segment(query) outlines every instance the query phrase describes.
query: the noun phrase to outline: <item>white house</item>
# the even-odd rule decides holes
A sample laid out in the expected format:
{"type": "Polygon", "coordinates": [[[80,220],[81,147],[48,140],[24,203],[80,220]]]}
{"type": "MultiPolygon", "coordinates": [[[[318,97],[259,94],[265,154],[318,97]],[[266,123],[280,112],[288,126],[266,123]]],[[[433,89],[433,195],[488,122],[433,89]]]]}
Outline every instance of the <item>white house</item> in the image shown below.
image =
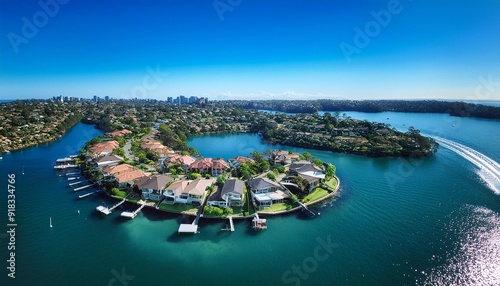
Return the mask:
{"type": "Polygon", "coordinates": [[[285,193],[279,184],[272,181],[267,178],[257,178],[247,181],[251,192],[252,197],[259,207],[261,209],[271,206],[275,203],[281,203],[287,198],[289,198],[288,194],[285,193]]]}
{"type": "Polygon", "coordinates": [[[244,192],[244,182],[240,180],[236,179],[230,179],[225,182],[222,188],[209,197],[207,204],[211,206],[229,207],[236,206],[240,206],[243,204],[244,192]]]}
{"type": "Polygon", "coordinates": [[[148,200],[160,201],[162,197],[164,189],[165,189],[166,185],[172,182],[173,178],[167,175],[157,175],[145,178],[140,180],[136,183],[137,187],[141,190],[143,198],[148,200]]]}

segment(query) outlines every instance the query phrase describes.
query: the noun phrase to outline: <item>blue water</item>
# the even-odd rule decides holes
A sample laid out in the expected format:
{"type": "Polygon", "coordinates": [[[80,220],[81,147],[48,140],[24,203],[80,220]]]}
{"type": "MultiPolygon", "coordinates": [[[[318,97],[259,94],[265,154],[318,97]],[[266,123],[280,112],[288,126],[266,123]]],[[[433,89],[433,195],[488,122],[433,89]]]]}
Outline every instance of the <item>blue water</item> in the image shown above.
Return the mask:
{"type": "MultiPolygon", "coordinates": [[[[498,285],[500,281],[500,197],[479,176],[477,167],[452,151],[442,148],[433,157],[416,161],[390,158],[373,158],[297,148],[287,148],[299,152],[308,151],[322,160],[335,163],[342,186],[338,196],[331,201],[313,208],[322,215],[312,218],[300,212],[285,216],[268,218],[268,231],[260,233],[251,232],[250,221],[236,221],[234,233],[220,231],[226,222],[201,220],[199,234],[192,236],[180,236],[176,234],[179,223],[188,222],[188,218],[145,209],[133,221],[119,217],[120,211],[133,209],[134,205],[126,204],[107,217],[96,214],[95,207],[102,203],[110,204],[115,201],[99,194],[81,200],[67,187],[68,179],[52,169],[56,159],[75,153],[86,141],[102,133],[90,126],[79,124],[58,141],[2,155],[0,174],[2,189],[7,190],[7,174],[16,173],[16,279],[7,278],[7,231],[6,192],[0,195],[0,260],[5,264],[0,273],[0,285],[200,285],[373,285],[498,285]],[[49,217],[52,217],[53,228],[49,228],[49,217]]],[[[385,122],[403,130],[412,125],[426,133],[438,135],[469,146],[500,162],[499,120],[460,119],[441,115],[389,113],[371,114],[347,112],[348,116],[385,122]]],[[[263,144],[254,134],[205,136],[192,138],[188,142],[206,157],[221,157],[226,159],[238,155],[248,155],[251,151],[282,147],[263,144]]]]}

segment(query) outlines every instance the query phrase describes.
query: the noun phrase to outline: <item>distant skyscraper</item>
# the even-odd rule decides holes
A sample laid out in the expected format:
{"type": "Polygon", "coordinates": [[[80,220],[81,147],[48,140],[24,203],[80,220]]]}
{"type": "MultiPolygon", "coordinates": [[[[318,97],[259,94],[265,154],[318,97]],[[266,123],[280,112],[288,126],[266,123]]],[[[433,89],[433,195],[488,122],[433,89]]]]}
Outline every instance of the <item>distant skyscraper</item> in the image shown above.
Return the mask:
{"type": "Polygon", "coordinates": [[[93,101],[96,102],[98,102],[98,98],[95,94],[93,97],[93,101]]]}
{"type": "Polygon", "coordinates": [[[105,101],[109,101],[110,99],[110,97],[109,96],[105,96],[105,101]]]}
{"type": "Polygon", "coordinates": [[[199,99],[197,99],[199,98],[195,96],[191,96],[190,98],[189,96],[189,102],[190,104],[195,103],[197,103],[199,99]]]}
{"type": "Polygon", "coordinates": [[[188,101],[187,97],[186,97],[182,95],[180,96],[179,97],[179,103],[182,104],[187,104],[188,102],[188,101]]]}
{"type": "Polygon", "coordinates": [[[171,97],[167,97],[167,102],[169,103],[173,103],[173,98],[171,97]]]}

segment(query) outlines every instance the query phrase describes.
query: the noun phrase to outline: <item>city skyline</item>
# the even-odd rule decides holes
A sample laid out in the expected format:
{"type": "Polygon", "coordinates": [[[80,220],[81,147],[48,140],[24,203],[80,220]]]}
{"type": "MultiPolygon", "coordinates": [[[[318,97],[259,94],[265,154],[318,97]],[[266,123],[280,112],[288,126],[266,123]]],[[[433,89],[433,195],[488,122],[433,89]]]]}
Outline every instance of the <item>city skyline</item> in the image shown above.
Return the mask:
{"type": "Polygon", "coordinates": [[[118,1],[42,0],[37,2],[19,1],[0,1],[0,99],[51,98],[58,95],[89,98],[95,95],[117,99],[148,98],[162,100],[180,95],[206,97],[214,100],[235,99],[435,99],[500,100],[500,39],[494,35],[500,34],[500,2],[496,1],[314,1],[251,1],[239,0],[191,1],[118,1]]]}

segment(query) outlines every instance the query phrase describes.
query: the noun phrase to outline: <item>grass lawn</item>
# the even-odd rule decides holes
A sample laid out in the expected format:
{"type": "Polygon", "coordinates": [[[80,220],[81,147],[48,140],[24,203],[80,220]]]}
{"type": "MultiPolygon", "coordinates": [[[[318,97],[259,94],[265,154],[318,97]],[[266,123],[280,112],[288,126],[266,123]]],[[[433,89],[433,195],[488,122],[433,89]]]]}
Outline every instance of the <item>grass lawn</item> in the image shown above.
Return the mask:
{"type": "Polygon", "coordinates": [[[127,196],[127,192],[125,191],[119,191],[114,195],[113,196],[117,198],[122,198],[122,199],[126,197],[127,196]]]}
{"type": "Polygon", "coordinates": [[[196,207],[190,204],[183,204],[177,203],[173,205],[163,204],[164,203],[160,204],[159,209],[168,211],[179,212],[179,213],[184,211],[187,212],[192,213],[196,213],[197,209],[196,207]]]}
{"type": "Polygon", "coordinates": [[[329,180],[330,181],[325,182],[326,185],[333,190],[335,189],[338,183],[337,179],[334,177],[329,180]]]}
{"type": "Polygon", "coordinates": [[[314,192],[308,195],[301,200],[305,203],[315,201],[327,195],[328,195],[329,192],[326,190],[319,187],[317,188],[316,188],[314,192]]]}
{"type": "Polygon", "coordinates": [[[274,212],[283,211],[287,210],[287,207],[291,205],[283,203],[276,203],[278,204],[274,204],[271,206],[263,209],[260,211],[267,212],[274,212]]]}

